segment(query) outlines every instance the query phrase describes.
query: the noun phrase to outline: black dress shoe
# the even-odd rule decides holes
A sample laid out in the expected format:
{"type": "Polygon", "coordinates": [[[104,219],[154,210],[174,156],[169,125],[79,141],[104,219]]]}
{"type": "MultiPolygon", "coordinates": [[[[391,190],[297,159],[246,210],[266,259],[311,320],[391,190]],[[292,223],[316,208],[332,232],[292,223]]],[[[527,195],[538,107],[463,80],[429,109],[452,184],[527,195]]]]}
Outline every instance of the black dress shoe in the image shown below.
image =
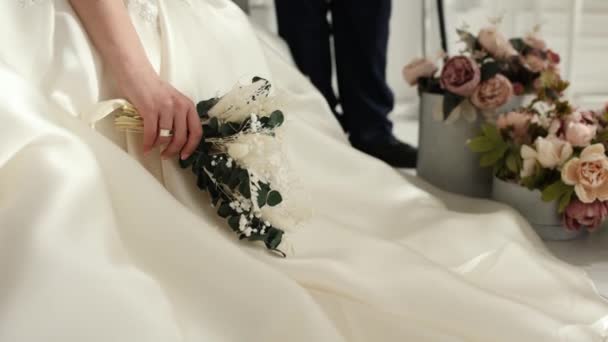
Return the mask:
{"type": "Polygon", "coordinates": [[[407,144],[402,142],[393,136],[388,139],[386,139],[371,141],[363,141],[355,139],[351,137],[351,144],[357,149],[363,152],[379,159],[396,168],[415,168],[417,161],[417,149],[407,144]]]}

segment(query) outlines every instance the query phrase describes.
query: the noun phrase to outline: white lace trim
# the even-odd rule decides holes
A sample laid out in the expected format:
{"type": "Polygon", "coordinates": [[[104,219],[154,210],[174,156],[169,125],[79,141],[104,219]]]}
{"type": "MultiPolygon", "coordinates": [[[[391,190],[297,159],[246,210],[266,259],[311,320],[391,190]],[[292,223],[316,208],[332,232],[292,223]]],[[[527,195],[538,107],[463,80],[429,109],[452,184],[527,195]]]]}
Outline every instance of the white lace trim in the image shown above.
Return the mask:
{"type": "Polygon", "coordinates": [[[18,0],[19,5],[24,8],[40,4],[47,0],[18,0]]]}
{"type": "MultiPolygon", "coordinates": [[[[158,6],[155,0],[127,0],[126,2],[128,9],[134,13],[136,13],[144,20],[148,22],[156,25],[158,20],[158,6]]],[[[29,0],[32,1],[38,1],[36,0],[29,0]]]]}

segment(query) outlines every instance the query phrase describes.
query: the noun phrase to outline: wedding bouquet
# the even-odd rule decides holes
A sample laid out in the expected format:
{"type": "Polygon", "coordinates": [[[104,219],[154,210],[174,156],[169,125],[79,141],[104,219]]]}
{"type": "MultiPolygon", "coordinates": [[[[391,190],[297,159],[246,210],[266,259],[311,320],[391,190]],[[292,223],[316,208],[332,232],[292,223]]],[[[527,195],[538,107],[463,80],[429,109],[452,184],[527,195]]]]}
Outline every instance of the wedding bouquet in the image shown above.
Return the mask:
{"type": "MultiPolygon", "coordinates": [[[[563,225],[570,230],[596,230],[608,216],[608,157],[605,150],[608,145],[608,110],[588,111],[574,108],[566,101],[550,101],[550,98],[537,98],[530,106],[500,115],[495,124],[484,124],[481,134],[468,142],[470,149],[481,154],[481,167],[493,167],[495,177],[504,181],[541,192],[543,202],[556,202],[558,214],[562,217],[563,225]]],[[[548,87],[551,92],[560,90],[548,87]]]]}
{"type": "MultiPolygon", "coordinates": [[[[282,159],[281,146],[277,135],[284,122],[284,115],[278,108],[276,97],[270,95],[271,84],[266,80],[256,77],[249,86],[239,85],[223,96],[199,102],[197,108],[203,129],[203,137],[196,151],[187,160],[180,160],[180,167],[190,168],[197,177],[196,187],[209,194],[212,206],[217,208],[217,215],[226,219],[229,226],[240,238],[252,241],[262,241],[268,249],[285,256],[281,248],[285,231],[275,226],[271,220],[273,208],[279,208],[283,201],[282,188],[285,184],[285,164],[282,159]]],[[[126,106],[116,115],[115,122],[116,128],[129,131],[141,131],[143,127],[142,117],[130,106],[126,106]]],[[[279,215],[289,215],[282,211],[279,215]]]]}
{"type": "Polygon", "coordinates": [[[440,72],[435,62],[427,58],[418,58],[404,67],[402,76],[411,86],[418,85],[419,91],[444,95],[442,111],[444,121],[451,117],[453,121],[461,116],[470,121],[475,121],[477,109],[490,118],[495,110],[507,104],[513,96],[536,93],[543,90],[540,81],[542,72],[550,72],[554,75],[559,75],[560,56],[546,47],[546,43],[539,37],[538,28],[524,38],[514,38],[509,40],[497,29],[497,24],[484,28],[476,36],[465,28],[456,30],[465,47],[458,56],[444,57],[444,65],[440,72]]]}

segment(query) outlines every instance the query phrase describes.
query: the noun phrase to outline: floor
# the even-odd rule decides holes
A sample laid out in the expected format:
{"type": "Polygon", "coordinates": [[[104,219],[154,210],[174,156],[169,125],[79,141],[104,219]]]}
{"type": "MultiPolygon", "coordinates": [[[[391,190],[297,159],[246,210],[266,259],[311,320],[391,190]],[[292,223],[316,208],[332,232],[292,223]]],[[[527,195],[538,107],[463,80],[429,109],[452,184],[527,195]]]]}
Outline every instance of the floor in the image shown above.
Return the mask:
{"type": "MultiPolygon", "coordinates": [[[[548,249],[557,257],[571,264],[582,267],[585,269],[593,280],[598,290],[604,297],[608,298],[608,226],[603,232],[584,239],[566,242],[546,242],[548,249]]],[[[403,140],[413,145],[417,145],[418,134],[417,107],[414,105],[398,104],[394,112],[391,116],[395,126],[395,134],[403,140]]]]}

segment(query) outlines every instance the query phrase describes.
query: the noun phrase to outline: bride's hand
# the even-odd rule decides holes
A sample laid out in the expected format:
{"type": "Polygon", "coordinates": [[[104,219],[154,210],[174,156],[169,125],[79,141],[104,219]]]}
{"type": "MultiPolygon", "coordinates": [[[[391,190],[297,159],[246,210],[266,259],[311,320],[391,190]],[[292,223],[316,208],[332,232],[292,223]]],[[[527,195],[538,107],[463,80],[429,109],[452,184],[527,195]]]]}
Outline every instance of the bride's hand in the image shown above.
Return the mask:
{"type": "Polygon", "coordinates": [[[144,124],[144,153],[157,146],[166,146],[160,155],[164,158],[169,158],[179,154],[182,159],[186,159],[191,155],[198,145],[202,136],[201,124],[193,102],[169,84],[161,79],[153,70],[142,71],[133,70],[119,79],[119,89],[124,97],[132,103],[142,117],[144,124]],[[161,130],[172,130],[173,136],[161,136],[161,130]]]}
{"type": "Polygon", "coordinates": [[[155,72],[148,60],[145,51],[133,26],[126,8],[122,0],[102,1],[70,0],[71,3],[105,62],[115,77],[122,96],[131,102],[143,118],[144,124],[144,153],[156,146],[169,144],[161,153],[165,159],[180,153],[182,159],[189,157],[199,144],[202,134],[202,128],[193,103],[176,89],[161,79],[155,72]],[[160,136],[161,129],[174,131],[172,136],[160,136]]]}

